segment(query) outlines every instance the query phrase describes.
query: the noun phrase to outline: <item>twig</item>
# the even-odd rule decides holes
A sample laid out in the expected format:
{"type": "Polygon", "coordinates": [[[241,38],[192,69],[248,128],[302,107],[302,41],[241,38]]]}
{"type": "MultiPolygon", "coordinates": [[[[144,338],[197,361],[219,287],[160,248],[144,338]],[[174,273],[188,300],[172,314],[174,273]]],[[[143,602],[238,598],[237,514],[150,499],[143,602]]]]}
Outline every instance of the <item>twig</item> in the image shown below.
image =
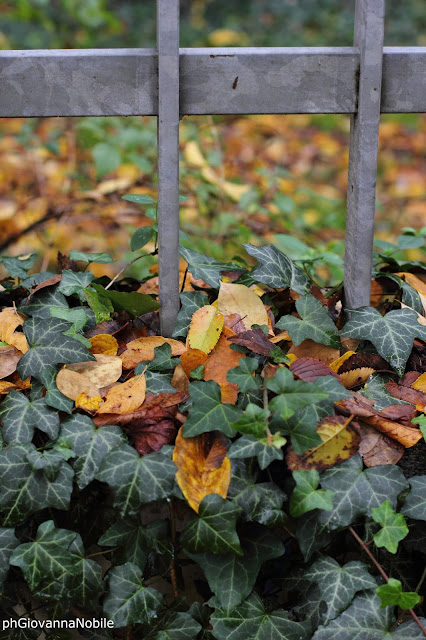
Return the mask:
{"type": "Polygon", "coordinates": [[[418,593],[423,583],[426,578],[426,565],[420,579],[415,590],[416,593],[418,593]]]}
{"type": "Polygon", "coordinates": [[[57,219],[61,217],[65,212],[65,210],[59,211],[55,211],[49,210],[46,215],[31,224],[26,228],[10,236],[4,241],[0,245],[0,253],[6,249],[17,241],[23,236],[35,230],[51,220],[57,219]]]}
{"type": "MultiPolygon", "coordinates": [[[[371,552],[367,546],[358,535],[350,525],[349,530],[353,536],[357,541],[363,549],[375,566],[387,584],[389,578],[379,563],[371,552]]],[[[412,617],[423,633],[426,637],[426,630],[413,610],[412,608],[408,610],[412,617]]]]}
{"type": "Polygon", "coordinates": [[[128,262],[114,277],[105,288],[105,290],[109,289],[112,285],[122,274],[126,269],[138,260],[145,257],[157,255],[158,251],[154,250],[153,252],[140,255],[128,262]]]}
{"type": "Polygon", "coordinates": [[[169,504],[170,512],[170,516],[171,536],[173,547],[173,552],[170,564],[170,576],[173,594],[175,599],[179,598],[179,592],[178,588],[176,575],[175,554],[176,530],[176,518],[174,504],[173,499],[169,504]]]}
{"type": "Polygon", "coordinates": [[[185,270],[183,279],[182,284],[180,291],[181,294],[184,290],[185,285],[188,272],[188,265],[185,270]]]}

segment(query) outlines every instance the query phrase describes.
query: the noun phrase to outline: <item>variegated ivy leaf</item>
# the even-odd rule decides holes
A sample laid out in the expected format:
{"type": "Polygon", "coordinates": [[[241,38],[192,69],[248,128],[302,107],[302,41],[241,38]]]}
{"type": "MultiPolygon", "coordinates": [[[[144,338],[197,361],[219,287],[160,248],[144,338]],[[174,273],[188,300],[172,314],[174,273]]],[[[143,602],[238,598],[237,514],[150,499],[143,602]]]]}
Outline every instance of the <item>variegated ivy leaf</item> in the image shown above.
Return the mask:
{"type": "Polygon", "coordinates": [[[316,509],[327,510],[331,510],[333,506],[333,492],[326,489],[318,489],[320,478],[318,471],[314,469],[309,471],[294,471],[292,474],[296,484],[290,499],[290,515],[293,517],[298,517],[309,511],[316,509]]]}
{"type": "Polygon", "coordinates": [[[89,286],[94,278],[94,274],[89,271],[81,272],[75,272],[71,270],[64,270],[62,273],[62,279],[58,286],[59,291],[66,296],[70,296],[74,294],[81,294],[84,298],[83,289],[89,286]]]}
{"type": "Polygon", "coordinates": [[[180,294],[181,306],[178,314],[175,328],[172,335],[174,337],[186,337],[189,329],[193,314],[201,307],[209,304],[208,296],[203,293],[198,291],[192,292],[184,292],[180,294]]]}
{"type": "Polygon", "coordinates": [[[369,574],[367,566],[363,563],[358,561],[351,561],[341,567],[336,560],[328,556],[322,556],[312,564],[310,568],[304,573],[301,579],[302,583],[316,584],[319,587],[321,598],[326,604],[326,611],[321,620],[323,624],[335,618],[348,607],[357,592],[367,589],[375,588],[377,584],[373,577],[369,574]]]}
{"type": "Polygon", "coordinates": [[[415,476],[409,479],[410,491],[401,510],[402,514],[410,517],[416,520],[421,520],[426,521],[426,475],[421,475],[419,476],[415,476]]]}
{"type": "Polygon", "coordinates": [[[15,537],[14,528],[0,528],[0,590],[2,590],[4,581],[8,572],[10,561],[9,563],[10,557],[14,549],[19,545],[19,540],[15,537]]]}
{"type": "Polygon", "coordinates": [[[57,443],[55,443],[53,447],[42,451],[36,450],[32,451],[27,455],[27,459],[33,470],[42,470],[44,475],[50,480],[53,481],[56,477],[62,462],[67,460],[75,456],[75,454],[72,450],[57,443]]]}
{"type": "Polygon", "coordinates": [[[253,588],[261,566],[267,560],[280,557],[284,552],[284,548],[280,539],[265,528],[258,525],[246,525],[240,537],[244,555],[240,556],[233,553],[215,554],[206,552],[194,554],[187,552],[186,554],[201,566],[211,589],[215,595],[215,600],[220,608],[226,611],[230,611],[240,604],[249,594],[253,588]]]}
{"type": "Polygon", "coordinates": [[[58,389],[56,383],[56,378],[59,368],[58,366],[44,366],[39,374],[39,381],[33,378],[31,382],[32,393],[38,384],[42,394],[45,387],[46,393],[44,397],[47,406],[71,414],[74,406],[74,402],[62,394],[58,389]]]}
{"type": "Polygon", "coordinates": [[[137,623],[148,623],[156,617],[164,596],[154,589],[144,586],[142,579],[142,571],[135,565],[129,562],[123,565],[111,568],[108,573],[109,591],[104,601],[103,610],[106,616],[114,622],[115,627],[120,628],[137,623]]]}
{"type": "Polygon", "coordinates": [[[78,341],[64,334],[70,327],[69,323],[55,318],[43,319],[38,317],[27,320],[23,326],[23,330],[30,346],[29,350],[19,360],[17,370],[23,380],[32,375],[39,380],[45,368],[56,364],[96,360],[89,350],[78,341]]]}
{"type": "Polygon", "coordinates": [[[276,328],[282,330],[287,330],[291,338],[294,345],[298,345],[308,338],[318,343],[333,347],[340,348],[340,340],[338,336],[338,331],[335,324],[328,314],[328,309],[322,305],[321,301],[309,294],[299,297],[295,304],[298,314],[302,317],[300,319],[290,315],[283,316],[276,324],[276,328]]]}
{"type": "Polygon", "coordinates": [[[251,277],[257,282],[263,283],[273,288],[285,288],[289,287],[298,293],[302,295],[309,291],[309,281],[303,271],[284,254],[273,246],[259,247],[249,244],[243,244],[248,254],[257,259],[259,263],[251,273],[251,277]]]}
{"type": "Polygon", "coordinates": [[[57,285],[54,287],[49,287],[41,290],[29,298],[25,298],[21,303],[18,310],[25,314],[34,318],[41,318],[47,320],[51,318],[50,313],[50,307],[58,307],[67,309],[69,305],[63,294],[58,289],[57,285]]]}
{"type": "Polygon", "coordinates": [[[216,609],[210,618],[213,626],[213,636],[218,640],[308,640],[311,636],[311,625],[309,621],[303,622],[298,622],[288,619],[288,611],[278,610],[267,612],[263,603],[257,594],[253,593],[235,609],[231,611],[216,609]]]}
{"type": "Polygon", "coordinates": [[[0,451],[0,509],[4,514],[3,524],[7,526],[16,525],[33,513],[47,507],[62,509],[68,509],[72,488],[72,481],[74,473],[69,464],[63,461],[53,482],[40,469],[33,469],[27,457],[36,450],[32,443],[24,443],[22,444],[12,444],[0,451]]]}
{"type": "Polygon", "coordinates": [[[8,271],[12,278],[18,278],[22,279],[28,277],[28,271],[32,269],[38,256],[36,253],[33,253],[29,255],[22,255],[14,257],[6,256],[0,256],[0,261],[8,271]]]}
{"type": "Polygon", "coordinates": [[[261,469],[265,469],[274,460],[283,460],[283,453],[281,448],[285,443],[285,439],[282,439],[275,442],[275,447],[273,444],[269,444],[266,437],[260,440],[250,435],[243,435],[234,442],[228,451],[228,458],[233,459],[257,457],[258,462],[261,469]]]}
{"type": "Polygon", "coordinates": [[[171,496],[173,491],[176,469],[169,453],[165,454],[161,452],[140,457],[134,448],[126,444],[120,446],[109,452],[103,460],[100,468],[95,477],[102,482],[106,483],[113,489],[114,497],[114,504],[118,509],[122,517],[136,514],[142,505],[156,500],[160,500],[171,496]]]}
{"type": "Polygon", "coordinates": [[[321,511],[319,518],[322,524],[331,529],[350,525],[363,515],[371,516],[371,509],[379,506],[383,501],[388,500],[394,508],[397,502],[398,495],[408,487],[408,483],[399,467],[392,465],[380,465],[364,470],[361,455],[357,454],[350,459],[321,474],[321,486],[334,492],[333,509],[327,512],[321,511]]]}
{"type": "MultiPolygon", "coordinates": [[[[373,591],[369,591],[356,597],[348,608],[340,615],[325,626],[320,626],[313,635],[312,640],[422,640],[424,636],[417,624],[412,620],[395,627],[396,620],[391,607],[380,609],[380,601],[373,591]]],[[[422,624],[426,625],[426,619],[421,619],[422,624]]]]}
{"type": "Polygon", "coordinates": [[[401,377],[404,373],[405,366],[412,349],[414,337],[426,340],[426,328],[417,321],[418,316],[416,312],[407,308],[390,311],[384,317],[373,307],[362,307],[354,310],[349,309],[351,317],[341,332],[341,336],[370,341],[375,347],[377,351],[392,367],[401,377]]]}
{"type": "Polygon", "coordinates": [[[80,414],[76,414],[71,417],[66,419],[61,426],[60,437],[60,442],[74,451],[76,459],[73,466],[75,471],[77,484],[81,490],[88,485],[93,479],[107,453],[116,448],[126,441],[125,437],[121,429],[117,426],[109,425],[97,428],[91,419],[87,416],[80,414]]]}
{"type": "Polygon", "coordinates": [[[239,265],[231,262],[226,263],[218,261],[214,258],[205,256],[193,250],[180,246],[180,253],[184,259],[188,264],[188,269],[194,278],[201,279],[212,287],[218,289],[221,278],[221,273],[228,270],[235,271],[241,271],[245,270],[239,265]]]}
{"type": "Polygon", "coordinates": [[[71,250],[68,257],[72,260],[81,261],[87,264],[93,263],[102,264],[106,264],[114,262],[114,260],[109,254],[105,253],[88,253],[76,250],[71,250]]]}
{"type": "Polygon", "coordinates": [[[369,379],[360,392],[364,396],[374,401],[374,408],[379,411],[390,405],[397,404],[403,404],[407,405],[411,404],[391,395],[385,386],[387,382],[394,378],[394,374],[382,374],[374,373],[369,379]]]}
{"type": "Polygon", "coordinates": [[[386,500],[379,507],[370,509],[373,520],[381,525],[382,529],[373,536],[374,543],[378,547],[385,547],[391,553],[396,553],[398,548],[398,543],[408,535],[409,531],[403,515],[394,511],[390,502],[386,500]]]}
{"type": "Polygon", "coordinates": [[[208,495],[201,501],[197,519],[187,524],[181,534],[180,541],[184,548],[194,553],[209,551],[216,554],[230,552],[242,555],[242,550],[236,528],[237,519],[241,514],[241,508],[224,499],[216,493],[208,495]]]}
{"type": "Polygon", "coordinates": [[[41,398],[31,401],[24,395],[16,391],[11,391],[0,406],[0,418],[3,424],[3,437],[6,442],[31,442],[36,427],[48,435],[52,440],[57,437],[59,429],[59,416],[57,412],[47,407],[45,399],[41,398]]]}
{"type": "Polygon", "coordinates": [[[217,382],[210,380],[211,381],[195,382],[190,384],[189,391],[192,401],[192,406],[189,412],[188,417],[184,425],[183,432],[184,437],[192,437],[208,431],[220,430],[226,435],[230,437],[235,436],[235,430],[230,426],[242,416],[242,411],[238,408],[231,404],[226,403],[222,403],[220,387],[217,382]]]}
{"type": "Polygon", "coordinates": [[[316,510],[305,514],[297,520],[296,529],[296,537],[298,541],[300,549],[304,557],[305,563],[309,560],[313,553],[327,546],[332,540],[332,535],[321,523],[319,519],[321,512],[322,511],[316,510]]]}
{"type": "Polygon", "coordinates": [[[254,358],[244,357],[239,360],[238,366],[230,370],[227,375],[227,379],[229,382],[237,384],[239,389],[239,393],[245,393],[258,390],[260,387],[262,382],[260,376],[253,375],[260,363],[254,358]]]}
{"type": "Polygon", "coordinates": [[[167,612],[165,616],[156,625],[156,629],[154,630],[146,636],[145,635],[146,640],[193,640],[198,637],[198,634],[201,629],[201,624],[196,621],[189,613],[182,612],[174,613],[167,612]]]}

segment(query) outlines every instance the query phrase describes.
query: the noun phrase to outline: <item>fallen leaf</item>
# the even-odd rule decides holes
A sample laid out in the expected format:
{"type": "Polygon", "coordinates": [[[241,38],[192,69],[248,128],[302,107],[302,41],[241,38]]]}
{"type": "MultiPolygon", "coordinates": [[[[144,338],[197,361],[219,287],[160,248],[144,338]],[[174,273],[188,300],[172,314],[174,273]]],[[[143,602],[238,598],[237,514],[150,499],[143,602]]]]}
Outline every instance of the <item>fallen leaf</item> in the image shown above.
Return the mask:
{"type": "Polygon", "coordinates": [[[364,421],[373,426],[379,431],[384,434],[395,440],[407,448],[414,446],[423,437],[420,429],[406,426],[394,421],[388,420],[380,416],[375,415],[370,417],[365,417],[364,421]]]}
{"type": "Polygon", "coordinates": [[[392,380],[385,385],[388,392],[394,397],[403,400],[412,404],[416,406],[417,410],[426,413],[426,393],[425,393],[415,388],[411,388],[401,385],[399,385],[392,380]]]}
{"type": "Polygon", "coordinates": [[[122,331],[124,327],[120,323],[115,320],[107,320],[109,321],[104,321],[96,325],[93,329],[89,330],[84,334],[86,338],[90,339],[90,338],[100,334],[107,334],[112,335],[122,331]]]}
{"type": "Polygon", "coordinates": [[[175,388],[179,392],[188,393],[189,385],[189,380],[187,375],[182,365],[178,364],[175,368],[171,382],[171,386],[175,388]]]}
{"type": "Polygon", "coordinates": [[[353,355],[355,355],[355,351],[348,351],[345,353],[330,364],[330,369],[336,373],[340,370],[339,369],[345,361],[353,355]]]}
{"type": "Polygon", "coordinates": [[[96,397],[100,396],[99,388],[90,380],[86,376],[65,367],[59,371],[56,377],[56,385],[58,389],[63,395],[72,400],[75,401],[78,395],[85,393],[90,397],[96,397]]]}
{"type": "Polygon", "coordinates": [[[229,341],[235,344],[246,347],[252,351],[261,355],[269,356],[271,349],[275,348],[275,346],[263,332],[260,328],[244,331],[244,332],[229,338],[229,341]]]}
{"type": "Polygon", "coordinates": [[[413,389],[415,389],[424,393],[426,393],[426,373],[424,373],[417,377],[417,378],[413,384],[411,385],[413,389]]]}
{"type": "Polygon", "coordinates": [[[357,386],[363,385],[368,379],[376,370],[372,368],[363,367],[349,371],[339,374],[340,379],[345,388],[350,389],[357,386]]]}
{"type": "Polygon", "coordinates": [[[132,378],[121,384],[116,385],[107,393],[104,404],[99,408],[98,413],[126,414],[131,413],[140,407],[145,399],[146,385],[146,381],[144,373],[132,378]]]}
{"type": "Polygon", "coordinates": [[[221,282],[218,297],[218,309],[223,315],[232,314],[239,314],[246,329],[250,329],[254,324],[268,326],[268,316],[267,311],[260,297],[251,289],[244,285],[231,283],[221,282]]]}
{"type": "Polygon", "coordinates": [[[386,371],[391,370],[390,365],[382,357],[377,354],[372,353],[372,354],[355,353],[353,354],[343,362],[337,370],[339,374],[355,369],[362,368],[372,368],[377,371],[386,371]]]}
{"type": "Polygon", "coordinates": [[[233,331],[237,334],[241,333],[245,331],[245,326],[241,318],[240,314],[236,313],[231,313],[233,314],[228,314],[224,315],[224,327],[227,327],[233,331]]]}
{"type": "Polygon", "coordinates": [[[306,340],[302,341],[300,345],[296,346],[293,345],[289,351],[289,353],[296,355],[298,359],[309,357],[314,358],[323,362],[328,365],[337,359],[340,355],[339,349],[317,343],[307,338],[306,340]]]}
{"type": "Polygon", "coordinates": [[[304,381],[311,382],[315,381],[319,377],[327,375],[332,375],[339,380],[339,376],[331,370],[331,368],[318,359],[312,358],[300,358],[291,363],[289,368],[296,377],[304,381]]]}
{"type": "Polygon", "coordinates": [[[167,342],[172,347],[172,356],[180,356],[186,349],[185,345],[182,342],[160,336],[152,336],[148,337],[141,337],[127,343],[127,349],[120,355],[124,369],[134,369],[139,362],[148,361],[152,361],[154,358],[154,349],[159,346],[167,342]]]}
{"type": "Polygon", "coordinates": [[[12,346],[0,346],[0,379],[4,378],[16,371],[17,364],[22,356],[23,355],[21,351],[12,346]]]}
{"type": "Polygon", "coordinates": [[[29,348],[25,335],[21,332],[17,332],[16,329],[24,324],[25,318],[23,315],[18,313],[14,307],[10,307],[3,309],[0,313],[0,341],[6,342],[9,345],[14,347],[23,353],[27,352],[29,348]]]}
{"type": "Polygon", "coordinates": [[[87,378],[100,389],[109,385],[117,381],[122,376],[122,361],[120,357],[101,354],[94,354],[97,361],[88,361],[79,363],[75,363],[67,365],[67,369],[78,372],[87,378]]]}
{"type": "Polygon", "coordinates": [[[182,366],[187,376],[189,377],[191,371],[204,364],[207,358],[207,354],[199,349],[189,349],[182,354],[181,354],[180,358],[182,366]]]}
{"type": "Polygon", "coordinates": [[[206,495],[215,493],[226,499],[231,479],[231,462],[226,456],[226,438],[221,432],[215,431],[204,433],[192,438],[184,438],[182,434],[183,427],[181,427],[176,438],[176,442],[173,454],[173,460],[177,467],[176,479],[183,494],[191,507],[198,513],[200,503],[206,495]]]}
{"type": "Polygon", "coordinates": [[[92,354],[102,354],[116,356],[118,349],[118,343],[117,339],[113,336],[109,334],[98,334],[90,338],[89,339],[92,345],[90,349],[92,354]]]}
{"type": "Polygon", "coordinates": [[[398,380],[398,384],[403,386],[412,387],[413,385],[420,376],[420,372],[416,371],[408,371],[408,372],[404,374],[403,378],[402,378],[398,380]]]}
{"type": "Polygon", "coordinates": [[[25,304],[28,304],[31,298],[34,294],[40,290],[49,286],[52,286],[60,282],[62,278],[62,274],[57,274],[43,281],[34,287],[27,298],[25,304]]]}
{"type": "Polygon", "coordinates": [[[192,349],[198,349],[208,354],[213,348],[219,339],[224,323],[224,318],[222,313],[218,312],[214,305],[206,305],[198,309],[193,315],[188,332],[186,344],[192,349]]]}
{"type": "Polygon", "coordinates": [[[410,427],[410,424],[417,412],[415,407],[411,405],[404,405],[398,404],[396,405],[390,405],[381,410],[378,415],[379,415],[387,419],[407,423],[410,427]]]}
{"type": "Polygon", "coordinates": [[[235,404],[238,396],[238,385],[227,380],[227,375],[230,369],[237,367],[240,360],[245,354],[233,350],[228,339],[236,334],[231,329],[224,327],[218,342],[207,358],[204,369],[204,380],[214,380],[220,385],[222,402],[227,403],[235,404]]]}
{"type": "Polygon", "coordinates": [[[18,389],[17,385],[16,385],[12,382],[1,380],[0,381],[0,395],[4,395],[8,394],[11,390],[16,390],[18,389]]]}
{"type": "Polygon", "coordinates": [[[359,345],[360,341],[360,340],[352,338],[346,337],[341,337],[343,336],[340,337],[341,343],[343,348],[347,350],[353,351],[355,352],[359,345]]]}
{"type": "Polygon", "coordinates": [[[283,340],[290,341],[291,343],[291,339],[288,333],[288,331],[281,331],[281,332],[274,336],[269,338],[269,339],[272,343],[276,344],[283,340]]]}
{"type": "Polygon", "coordinates": [[[403,455],[405,450],[404,446],[379,432],[375,428],[361,421],[354,425],[357,429],[361,437],[361,441],[359,445],[359,452],[363,458],[364,464],[368,467],[390,464],[397,464],[403,455]]]}
{"type": "Polygon", "coordinates": [[[286,458],[288,466],[291,470],[308,470],[315,469],[319,472],[332,467],[352,457],[358,450],[358,446],[360,442],[360,436],[355,428],[350,424],[350,420],[342,416],[333,416],[324,418],[320,421],[317,427],[317,432],[323,442],[316,447],[308,450],[301,455],[298,455],[290,448],[286,458]]]}
{"type": "Polygon", "coordinates": [[[75,407],[83,410],[89,413],[95,413],[99,408],[102,402],[102,398],[100,395],[93,397],[89,396],[86,392],[81,392],[75,399],[75,407]]]}

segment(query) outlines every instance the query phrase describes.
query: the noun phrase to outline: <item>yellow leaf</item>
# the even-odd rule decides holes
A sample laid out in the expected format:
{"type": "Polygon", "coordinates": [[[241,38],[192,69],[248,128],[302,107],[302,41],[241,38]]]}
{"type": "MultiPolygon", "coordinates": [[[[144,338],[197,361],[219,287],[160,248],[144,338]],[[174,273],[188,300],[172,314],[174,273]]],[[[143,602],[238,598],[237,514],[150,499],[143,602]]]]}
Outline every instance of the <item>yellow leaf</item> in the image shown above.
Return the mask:
{"type": "Polygon", "coordinates": [[[178,433],[173,454],[173,460],[177,467],[176,479],[183,494],[191,507],[198,513],[200,503],[205,496],[214,493],[226,499],[231,478],[231,462],[226,456],[226,440],[224,435],[218,431],[209,432],[190,438],[182,437],[182,426],[178,433]]]}
{"type": "Polygon", "coordinates": [[[0,380],[0,395],[4,395],[9,393],[11,390],[15,390],[18,388],[17,387],[14,383],[2,380],[0,380]]]}
{"type": "Polygon", "coordinates": [[[95,413],[99,408],[102,402],[102,398],[99,396],[91,397],[85,392],[83,392],[77,396],[75,400],[75,407],[83,410],[89,413],[95,413]]]}
{"type": "Polygon", "coordinates": [[[419,376],[415,382],[411,385],[412,388],[422,392],[426,393],[426,373],[423,373],[423,374],[419,376]]]}
{"type": "Polygon", "coordinates": [[[102,354],[116,356],[118,349],[118,343],[115,337],[109,334],[99,334],[90,338],[89,339],[92,345],[90,351],[94,354],[102,354]]]}
{"type": "Polygon", "coordinates": [[[315,469],[320,472],[326,469],[334,466],[352,457],[358,450],[358,446],[360,441],[360,437],[356,430],[349,424],[351,420],[341,416],[333,416],[322,419],[317,427],[317,431],[322,441],[320,445],[308,450],[299,456],[291,448],[287,457],[287,461],[288,467],[292,470],[306,470],[315,469]]]}
{"type": "Polygon", "coordinates": [[[207,358],[204,369],[204,380],[214,380],[219,384],[221,391],[221,398],[223,403],[228,403],[235,404],[238,396],[238,386],[234,383],[228,382],[227,375],[229,370],[238,366],[239,360],[245,355],[232,349],[228,337],[236,334],[228,327],[224,327],[218,342],[211,353],[207,358]]]}
{"type": "Polygon", "coordinates": [[[120,356],[124,369],[133,369],[139,362],[148,361],[152,361],[154,358],[154,349],[157,347],[167,343],[172,347],[172,356],[180,356],[186,349],[185,345],[181,342],[173,339],[165,338],[161,336],[152,336],[150,337],[142,337],[129,342],[127,345],[127,349],[120,356]]]}
{"type": "MultiPolygon", "coordinates": [[[[272,343],[276,344],[283,340],[290,341],[291,341],[291,339],[287,331],[283,330],[285,331],[282,331],[278,334],[274,336],[269,338],[269,339],[272,343]]],[[[297,357],[293,358],[296,359],[296,358],[297,357]]]]}
{"type": "Polygon", "coordinates": [[[100,389],[109,385],[117,381],[122,376],[122,361],[120,357],[101,354],[94,354],[97,361],[88,361],[77,363],[67,365],[67,369],[81,374],[87,378],[100,389]]]}
{"type": "Polygon", "coordinates": [[[27,352],[29,348],[25,335],[21,332],[16,331],[17,327],[22,326],[25,320],[25,317],[18,313],[14,307],[4,308],[0,313],[0,340],[14,347],[23,353],[27,352]]]}
{"type": "Polygon", "coordinates": [[[342,383],[345,388],[350,389],[354,387],[359,386],[365,383],[368,379],[375,371],[375,369],[366,367],[363,367],[345,372],[339,375],[340,379],[342,383]]]}
{"type": "Polygon", "coordinates": [[[106,413],[125,414],[132,413],[141,406],[145,398],[146,388],[146,381],[144,373],[134,377],[121,384],[118,384],[110,389],[107,394],[103,405],[99,408],[98,413],[106,413]]]}
{"type": "Polygon", "coordinates": [[[206,305],[197,310],[193,315],[187,337],[187,346],[193,349],[198,349],[207,353],[211,351],[219,339],[224,323],[224,318],[222,313],[218,313],[216,308],[212,305],[206,305]]]}
{"type": "Polygon", "coordinates": [[[65,367],[59,371],[56,377],[56,384],[59,391],[66,397],[75,401],[78,395],[85,393],[92,397],[98,396],[100,395],[98,387],[91,382],[88,378],[80,373],[79,373],[65,367]]]}
{"type": "Polygon", "coordinates": [[[329,365],[330,369],[334,372],[337,373],[343,363],[353,355],[355,355],[355,351],[348,351],[335,360],[330,364],[329,365]]]}
{"type": "Polygon", "coordinates": [[[268,315],[260,297],[252,290],[245,285],[221,282],[218,297],[218,310],[224,315],[238,313],[244,325],[248,330],[255,324],[268,326],[268,315]]]}

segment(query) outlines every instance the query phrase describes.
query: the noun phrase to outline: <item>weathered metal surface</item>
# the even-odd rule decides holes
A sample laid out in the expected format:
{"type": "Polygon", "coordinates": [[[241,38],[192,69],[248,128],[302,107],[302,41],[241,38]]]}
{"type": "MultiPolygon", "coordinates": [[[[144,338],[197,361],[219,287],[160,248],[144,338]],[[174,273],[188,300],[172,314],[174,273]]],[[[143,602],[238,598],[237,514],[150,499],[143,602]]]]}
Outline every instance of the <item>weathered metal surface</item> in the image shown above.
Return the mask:
{"type": "Polygon", "coordinates": [[[179,297],[179,0],[157,0],[158,88],[158,214],[159,288],[160,315],[161,335],[171,336],[174,328],[180,304],[179,297]]]}
{"type": "MultiPolygon", "coordinates": [[[[267,113],[355,113],[357,101],[357,70],[359,66],[359,51],[353,47],[326,48],[276,48],[180,49],[180,87],[181,113],[185,115],[267,113]]],[[[97,50],[0,51],[0,117],[89,116],[112,115],[157,115],[157,55],[154,49],[111,49],[97,50]]],[[[382,113],[426,112],[425,76],[426,72],[426,47],[389,47],[384,49],[383,68],[382,113]]]]}
{"type": "Polygon", "coordinates": [[[382,52],[384,32],[384,0],[357,0],[355,14],[354,44],[359,47],[360,53],[359,95],[357,113],[351,117],[351,123],[347,199],[347,211],[345,245],[345,267],[344,286],[346,307],[353,308],[368,306],[370,302],[376,183],[382,73],[382,52]]]}

